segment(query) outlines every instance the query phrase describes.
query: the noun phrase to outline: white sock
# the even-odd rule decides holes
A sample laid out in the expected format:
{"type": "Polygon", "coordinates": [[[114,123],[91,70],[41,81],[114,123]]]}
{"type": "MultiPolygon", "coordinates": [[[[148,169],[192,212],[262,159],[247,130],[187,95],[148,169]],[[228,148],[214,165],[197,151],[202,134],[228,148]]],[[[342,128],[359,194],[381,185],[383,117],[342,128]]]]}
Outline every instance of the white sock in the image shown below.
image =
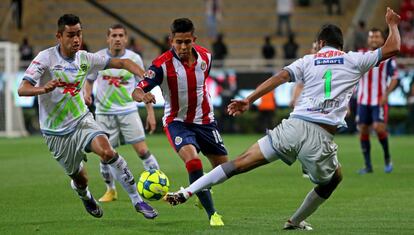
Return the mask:
{"type": "Polygon", "coordinates": [[[214,185],[224,182],[224,181],[228,179],[221,165],[215,168],[195,181],[189,187],[185,188],[186,191],[191,193],[192,194],[198,193],[199,192],[204,189],[209,188],[214,185]]]}
{"type": "Polygon", "coordinates": [[[304,200],[302,204],[293,215],[290,219],[291,222],[295,225],[297,225],[311,215],[326,199],[322,198],[312,189],[307,195],[304,200]]]}
{"type": "Polygon", "coordinates": [[[100,165],[100,172],[106,184],[108,190],[113,189],[111,190],[115,190],[115,184],[110,168],[111,167],[107,164],[105,164],[101,162],[100,165]]]}
{"type": "Polygon", "coordinates": [[[156,170],[160,169],[159,165],[154,155],[152,153],[150,156],[145,159],[142,160],[143,164],[145,170],[154,169],[158,169],[156,170]]]}
{"type": "Polygon", "coordinates": [[[139,194],[138,194],[135,181],[133,176],[131,172],[128,168],[126,161],[124,160],[122,156],[118,155],[118,159],[114,162],[110,164],[110,169],[112,173],[112,174],[119,182],[128,194],[130,198],[133,205],[135,206],[138,202],[142,202],[143,201],[139,194]]]}
{"type": "Polygon", "coordinates": [[[80,198],[86,200],[91,199],[91,194],[87,186],[85,189],[81,189],[76,186],[73,180],[71,180],[71,185],[72,189],[76,191],[80,198]]]}

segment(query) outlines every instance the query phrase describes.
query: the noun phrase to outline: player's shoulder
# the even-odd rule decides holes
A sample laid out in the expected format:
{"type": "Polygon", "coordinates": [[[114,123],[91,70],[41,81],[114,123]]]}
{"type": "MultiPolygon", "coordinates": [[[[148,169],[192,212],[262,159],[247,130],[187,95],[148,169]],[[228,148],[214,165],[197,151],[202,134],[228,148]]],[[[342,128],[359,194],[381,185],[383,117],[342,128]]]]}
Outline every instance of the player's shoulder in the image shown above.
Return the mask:
{"type": "Polygon", "coordinates": [[[125,53],[124,57],[127,58],[134,60],[142,60],[141,56],[137,53],[131,50],[127,49],[125,49],[125,53]]]}
{"type": "Polygon", "coordinates": [[[163,64],[173,59],[174,56],[172,51],[170,50],[169,50],[165,52],[159,56],[155,59],[153,60],[152,65],[157,66],[155,67],[159,67],[163,64]]]}
{"type": "Polygon", "coordinates": [[[210,54],[209,50],[204,47],[201,46],[197,44],[196,44],[192,47],[194,47],[194,49],[200,53],[200,52],[203,53],[208,53],[210,54]]]}
{"type": "Polygon", "coordinates": [[[93,54],[104,56],[109,56],[108,51],[108,49],[106,48],[102,48],[104,49],[101,49],[94,53],[93,54]]]}

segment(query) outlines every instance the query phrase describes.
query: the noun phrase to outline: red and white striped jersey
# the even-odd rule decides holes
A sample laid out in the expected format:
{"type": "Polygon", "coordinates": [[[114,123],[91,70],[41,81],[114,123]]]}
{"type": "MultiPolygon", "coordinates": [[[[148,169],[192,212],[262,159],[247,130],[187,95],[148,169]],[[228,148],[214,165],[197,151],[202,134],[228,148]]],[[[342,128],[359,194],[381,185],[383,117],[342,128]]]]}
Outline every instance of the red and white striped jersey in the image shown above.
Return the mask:
{"type": "Polygon", "coordinates": [[[372,68],[366,73],[363,76],[359,82],[358,89],[358,98],[357,100],[358,104],[367,105],[373,106],[378,105],[382,97],[386,92],[387,87],[388,83],[388,77],[393,79],[397,78],[396,73],[397,75],[397,66],[395,60],[391,58],[381,62],[379,65],[372,68]]]}
{"type": "Polygon", "coordinates": [[[146,92],[148,92],[157,85],[161,88],[165,100],[163,121],[164,127],[173,121],[179,121],[188,123],[203,124],[208,124],[214,121],[214,116],[212,103],[206,87],[206,80],[209,75],[211,64],[211,53],[206,49],[200,46],[196,45],[192,49],[197,58],[195,64],[189,65],[182,63],[172,48],[154,60],[152,64],[144,76],[144,80],[138,83],[137,87],[141,88],[146,92]]]}

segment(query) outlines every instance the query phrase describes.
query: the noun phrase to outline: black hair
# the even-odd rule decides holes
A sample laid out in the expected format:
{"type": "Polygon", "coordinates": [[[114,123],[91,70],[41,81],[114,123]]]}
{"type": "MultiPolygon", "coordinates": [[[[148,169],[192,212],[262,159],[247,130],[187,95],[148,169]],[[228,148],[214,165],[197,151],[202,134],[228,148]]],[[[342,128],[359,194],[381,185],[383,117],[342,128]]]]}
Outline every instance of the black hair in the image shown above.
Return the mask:
{"type": "Polygon", "coordinates": [[[318,43],[321,40],[325,42],[325,45],[333,47],[342,50],[343,46],[343,37],[341,29],[337,26],[332,24],[326,24],[321,27],[321,29],[319,33],[318,34],[317,39],[318,43]]]}
{"type": "Polygon", "coordinates": [[[374,27],[370,29],[369,32],[380,32],[381,35],[384,40],[386,39],[385,33],[381,30],[381,29],[377,28],[374,27]]]}
{"type": "Polygon", "coordinates": [[[57,26],[58,24],[58,31],[59,33],[63,33],[66,25],[72,26],[78,24],[78,23],[81,24],[79,17],[75,15],[71,14],[65,14],[59,18],[58,21],[57,26]]]}
{"type": "Polygon", "coordinates": [[[112,26],[108,28],[107,35],[108,37],[110,34],[111,30],[116,29],[123,29],[125,34],[126,35],[127,35],[127,31],[124,25],[120,24],[116,24],[112,25],[112,26]]]}
{"type": "Polygon", "coordinates": [[[179,18],[174,20],[170,27],[172,35],[173,35],[176,33],[184,33],[191,32],[191,34],[193,34],[195,30],[193,23],[190,19],[186,18],[179,18]]]}

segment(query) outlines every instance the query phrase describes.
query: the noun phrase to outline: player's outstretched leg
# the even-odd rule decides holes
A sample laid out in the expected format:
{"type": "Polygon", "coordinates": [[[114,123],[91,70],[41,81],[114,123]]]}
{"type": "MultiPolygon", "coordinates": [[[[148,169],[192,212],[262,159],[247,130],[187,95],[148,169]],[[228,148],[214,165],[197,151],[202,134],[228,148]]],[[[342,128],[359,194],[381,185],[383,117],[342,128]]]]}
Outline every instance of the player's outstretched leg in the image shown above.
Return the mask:
{"type": "Polygon", "coordinates": [[[306,222],[304,220],[316,211],[319,206],[329,198],[332,193],[336,188],[342,179],[341,169],[337,168],[329,183],[324,185],[319,185],[312,189],[305,198],[302,204],[287,222],[285,223],[284,228],[286,230],[312,230],[312,227],[306,222]]]}
{"type": "Polygon", "coordinates": [[[72,189],[76,191],[79,197],[82,201],[87,212],[91,215],[97,218],[99,218],[103,216],[103,211],[92,195],[88,189],[87,183],[86,172],[82,168],[77,175],[70,177],[72,178],[71,183],[71,185],[72,189]]]}
{"type": "Polygon", "coordinates": [[[110,170],[110,166],[107,164],[101,161],[100,164],[100,172],[102,176],[107,187],[105,194],[100,198],[99,197],[99,202],[110,202],[116,200],[118,196],[117,193],[114,180],[112,174],[110,170]]]}
{"type": "Polygon", "coordinates": [[[155,169],[159,170],[160,168],[158,163],[155,157],[150,151],[146,151],[144,154],[140,154],[139,157],[141,159],[145,170],[155,169]]]}
{"type": "Polygon", "coordinates": [[[374,123],[374,128],[377,134],[378,139],[382,147],[384,155],[384,164],[385,162],[384,171],[386,173],[391,173],[393,169],[393,165],[391,161],[391,158],[389,149],[388,138],[388,134],[384,123],[374,123]]]}
{"type": "Polygon", "coordinates": [[[149,205],[143,201],[137,191],[136,184],[133,176],[127,165],[126,161],[112,149],[106,136],[100,135],[92,139],[91,150],[97,154],[101,157],[101,161],[109,165],[113,177],[117,179],[129,196],[133,205],[138,212],[143,214],[145,218],[151,219],[155,218],[159,213],[149,205]]]}

